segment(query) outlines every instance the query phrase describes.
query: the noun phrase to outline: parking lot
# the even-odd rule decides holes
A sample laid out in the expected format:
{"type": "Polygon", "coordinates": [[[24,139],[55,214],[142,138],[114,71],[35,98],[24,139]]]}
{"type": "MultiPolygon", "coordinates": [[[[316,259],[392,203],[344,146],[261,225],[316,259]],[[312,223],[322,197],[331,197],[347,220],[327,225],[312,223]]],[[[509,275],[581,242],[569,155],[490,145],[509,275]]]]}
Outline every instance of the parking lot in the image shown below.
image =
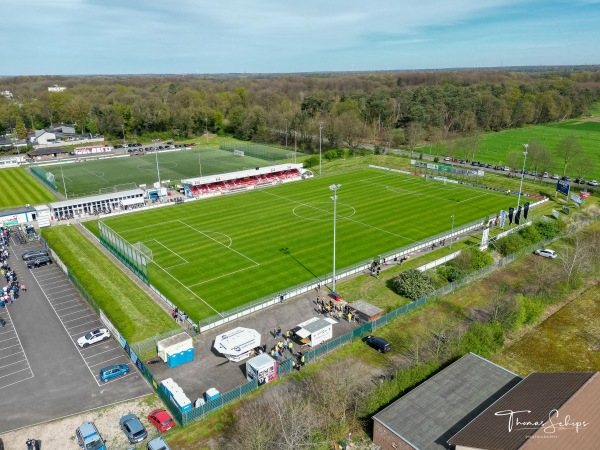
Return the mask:
{"type": "Polygon", "coordinates": [[[0,309],[0,315],[7,324],[0,331],[0,433],[150,394],[152,390],[113,338],[82,348],[77,345],[77,339],[92,330],[103,326],[99,318],[70,282],[62,270],[55,264],[29,269],[21,259],[21,254],[28,250],[42,248],[38,242],[19,245],[13,240],[10,248],[11,254],[9,265],[17,274],[19,282],[26,285],[27,289],[13,304],[0,309]],[[131,370],[129,374],[104,383],[99,380],[100,368],[126,362],[131,370]]]}

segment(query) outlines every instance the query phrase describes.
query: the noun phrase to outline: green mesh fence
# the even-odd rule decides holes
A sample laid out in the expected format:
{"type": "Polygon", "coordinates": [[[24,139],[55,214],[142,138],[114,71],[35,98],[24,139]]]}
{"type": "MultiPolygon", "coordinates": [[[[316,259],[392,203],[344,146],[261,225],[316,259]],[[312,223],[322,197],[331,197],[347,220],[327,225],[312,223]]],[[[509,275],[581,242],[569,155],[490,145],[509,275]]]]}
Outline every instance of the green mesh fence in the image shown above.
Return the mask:
{"type": "Polygon", "coordinates": [[[57,186],[54,175],[50,172],[46,171],[42,166],[30,165],[30,170],[37,178],[55,191],[57,191],[57,186]]]}
{"type": "MultiPolygon", "coordinates": [[[[294,158],[294,149],[286,149],[267,146],[250,142],[244,142],[231,139],[221,139],[219,143],[219,148],[233,153],[242,152],[244,156],[249,156],[269,161],[276,161],[294,158]]],[[[296,152],[296,158],[306,156],[306,153],[296,152]]]]}
{"type": "Polygon", "coordinates": [[[99,220],[98,225],[100,236],[100,243],[106,248],[124,264],[131,270],[143,281],[149,285],[147,266],[147,259],[145,255],[134,248],[116,232],[99,220]]]}

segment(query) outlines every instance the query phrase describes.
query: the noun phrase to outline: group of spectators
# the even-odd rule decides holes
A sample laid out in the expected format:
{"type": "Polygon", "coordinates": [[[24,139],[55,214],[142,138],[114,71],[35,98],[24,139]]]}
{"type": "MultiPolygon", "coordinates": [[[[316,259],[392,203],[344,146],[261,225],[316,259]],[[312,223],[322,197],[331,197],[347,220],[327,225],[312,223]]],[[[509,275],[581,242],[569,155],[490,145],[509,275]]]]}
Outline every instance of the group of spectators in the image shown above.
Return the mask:
{"type": "MultiPolygon", "coordinates": [[[[0,307],[6,307],[6,305],[11,305],[19,296],[19,290],[27,291],[24,285],[19,286],[17,274],[11,268],[9,265],[9,259],[10,255],[8,250],[10,235],[10,231],[4,228],[0,228],[0,275],[4,278],[6,283],[2,288],[0,295],[0,307]]],[[[0,318],[0,327],[4,328],[5,324],[4,320],[0,318]]]]}

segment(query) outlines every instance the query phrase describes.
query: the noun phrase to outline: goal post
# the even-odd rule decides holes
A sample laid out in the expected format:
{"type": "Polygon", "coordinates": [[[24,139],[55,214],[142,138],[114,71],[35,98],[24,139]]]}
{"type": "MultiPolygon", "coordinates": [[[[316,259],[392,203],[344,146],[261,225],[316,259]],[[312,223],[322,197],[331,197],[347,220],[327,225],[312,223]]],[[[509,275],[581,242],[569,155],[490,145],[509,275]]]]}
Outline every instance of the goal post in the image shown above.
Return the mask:
{"type": "Polygon", "coordinates": [[[237,149],[233,151],[233,154],[236,156],[241,156],[241,157],[245,156],[244,151],[242,150],[237,150],[237,149]]]}
{"type": "Polygon", "coordinates": [[[152,250],[143,244],[142,242],[138,241],[138,242],[132,245],[132,247],[142,254],[146,259],[147,260],[153,261],[153,255],[152,250]]]}

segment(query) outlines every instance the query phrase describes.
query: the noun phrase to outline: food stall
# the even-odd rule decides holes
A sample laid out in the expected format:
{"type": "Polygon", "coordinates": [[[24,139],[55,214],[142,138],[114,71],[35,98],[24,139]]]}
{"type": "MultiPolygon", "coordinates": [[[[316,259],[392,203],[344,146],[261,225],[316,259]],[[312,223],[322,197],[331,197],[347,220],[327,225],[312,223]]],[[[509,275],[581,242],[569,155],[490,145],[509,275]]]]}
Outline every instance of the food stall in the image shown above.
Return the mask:
{"type": "Polygon", "coordinates": [[[222,354],[228,359],[233,362],[237,362],[252,356],[253,352],[261,345],[261,335],[256,330],[242,327],[239,327],[217,336],[215,340],[214,347],[218,352],[222,354]]]}
{"type": "Polygon", "coordinates": [[[300,324],[292,330],[299,339],[299,343],[313,347],[330,339],[333,335],[332,326],[336,321],[332,319],[325,319],[317,317],[314,317],[300,324]]]}
{"type": "Polygon", "coordinates": [[[274,380],[277,375],[277,366],[276,362],[272,357],[265,353],[263,353],[251,359],[246,362],[246,373],[248,381],[257,380],[259,386],[274,380]]]}

